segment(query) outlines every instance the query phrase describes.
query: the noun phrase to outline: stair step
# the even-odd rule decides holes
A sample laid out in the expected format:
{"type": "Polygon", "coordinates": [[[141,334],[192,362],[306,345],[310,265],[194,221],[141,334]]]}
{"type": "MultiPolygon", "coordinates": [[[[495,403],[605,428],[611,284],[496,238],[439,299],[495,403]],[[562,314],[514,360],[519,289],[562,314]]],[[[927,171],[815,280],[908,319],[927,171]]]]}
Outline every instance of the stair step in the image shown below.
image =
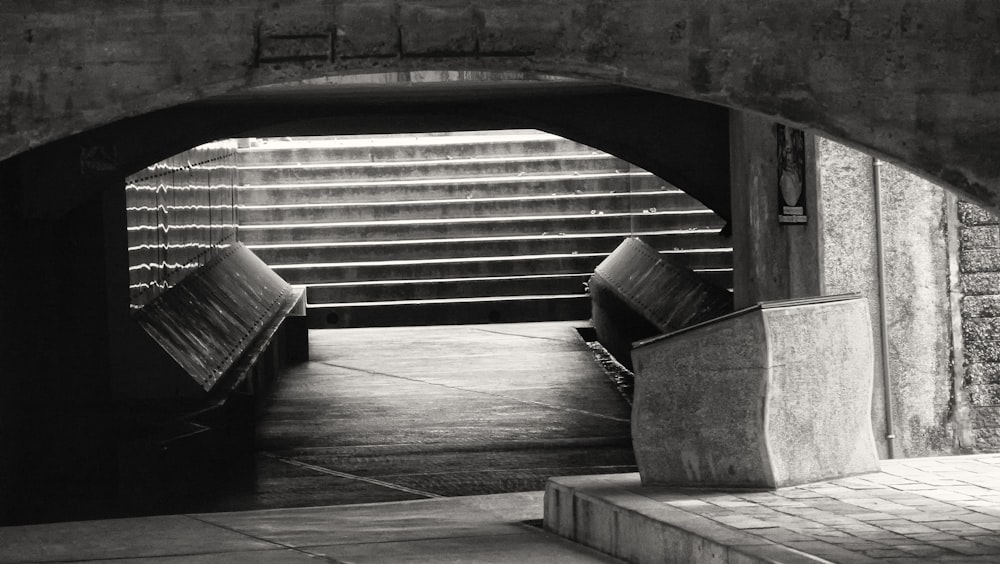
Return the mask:
{"type": "Polygon", "coordinates": [[[374,282],[360,282],[334,283],[309,286],[306,302],[313,307],[324,306],[333,307],[347,303],[428,300],[444,298],[486,298],[496,296],[547,295],[584,295],[584,284],[590,275],[585,273],[565,275],[534,275],[515,277],[458,278],[409,281],[390,280],[374,282]]]}
{"type": "MultiPolygon", "coordinates": [[[[592,272],[576,274],[554,274],[500,277],[406,280],[388,280],[318,284],[309,287],[307,300],[311,307],[334,307],[351,302],[381,302],[415,300],[424,300],[442,297],[449,298],[503,296],[514,296],[526,294],[543,295],[559,295],[582,294],[583,284],[589,280],[592,272]]],[[[731,271],[725,272],[704,272],[698,274],[702,279],[710,282],[723,281],[717,287],[728,288],[731,284],[731,271]]]]}
{"type": "MultiPolygon", "coordinates": [[[[299,285],[347,281],[413,280],[470,277],[503,277],[533,275],[542,272],[550,274],[591,274],[599,263],[607,256],[602,253],[580,255],[545,255],[533,257],[508,257],[476,258],[430,261],[391,261],[380,263],[358,263],[334,266],[303,266],[281,267],[275,269],[281,277],[290,283],[299,285]]],[[[723,288],[732,288],[732,267],[728,266],[700,269],[696,273],[707,281],[723,288]]]]}
{"type": "Polygon", "coordinates": [[[494,298],[489,300],[421,302],[389,302],[365,305],[348,305],[336,307],[316,307],[308,309],[307,318],[310,328],[410,326],[450,324],[497,323],[542,320],[587,320],[590,313],[590,302],[586,295],[570,295],[572,296],[514,297],[494,298]]]}
{"type": "Polygon", "coordinates": [[[417,179],[395,180],[361,183],[348,181],[298,185],[244,185],[239,188],[239,200],[241,205],[276,205],[312,202],[330,202],[334,203],[412,201],[419,200],[470,199],[602,193],[635,191],[674,190],[670,185],[646,172],[611,172],[528,175],[517,177],[477,177],[450,182],[439,179],[417,179]]]}
{"type": "Polygon", "coordinates": [[[505,136],[493,139],[487,136],[470,136],[434,139],[430,138],[404,137],[389,141],[376,139],[346,141],[345,139],[311,140],[307,143],[286,142],[243,149],[239,151],[241,162],[257,164],[294,164],[319,162],[334,163],[436,160],[461,159],[501,156],[511,157],[545,154],[593,154],[595,150],[583,145],[551,135],[536,132],[529,135],[505,136]]]}
{"type": "Polygon", "coordinates": [[[325,203],[291,204],[263,206],[242,205],[238,208],[241,225],[279,225],[291,223],[308,223],[338,221],[372,221],[468,217],[553,215],[558,214],[589,213],[592,209],[609,213],[648,210],[679,211],[699,211],[705,207],[682,191],[654,192],[552,196],[548,195],[511,198],[496,198],[384,202],[376,203],[325,203]]]}
{"type": "MultiPolygon", "coordinates": [[[[592,267],[573,271],[577,273],[589,272],[610,253],[595,252],[587,253],[503,256],[488,256],[421,259],[399,259],[378,261],[336,262],[275,265],[271,268],[291,284],[308,284],[349,280],[397,280],[417,278],[462,277],[462,272],[491,276],[499,275],[497,271],[512,270],[511,265],[499,264],[508,261],[521,261],[536,267],[526,266],[519,270],[523,273],[553,272],[537,268],[539,262],[563,258],[577,257],[594,260],[584,261],[592,267]],[[453,276],[435,276],[433,272],[450,272],[453,276]]],[[[731,268],[731,252],[727,249],[686,249],[678,251],[664,251],[660,253],[675,264],[694,270],[731,268]]]]}
{"type": "Polygon", "coordinates": [[[239,238],[289,282],[308,285],[308,320],[311,327],[418,325],[433,323],[488,323],[550,319],[588,319],[591,305],[582,287],[597,265],[626,237],[639,235],[677,264],[694,268],[699,276],[722,287],[732,286],[731,251],[718,233],[725,223],[694,199],[660,179],[613,156],[543,132],[524,130],[501,132],[464,132],[436,135],[377,135],[255,141],[240,151],[239,238]]]}
{"type": "Polygon", "coordinates": [[[353,163],[331,164],[327,163],[280,166],[274,165],[240,166],[241,183],[250,185],[316,183],[335,181],[384,180],[397,180],[421,178],[434,178],[449,179],[482,176],[509,176],[583,172],[602,172],[627,171],[631,167],[625,161],[603,154],[589,155],[490,158],[434,161],[397,161],[382,163],[353,163]]]}
{"type": "MultiPolygon", "coordinates": [[[[564,236],[560,235],[453,239],[443,239],[416,241],[403,240],[378,243],[364,241],[335,244],[252,246],[250,250],[271,266],[299,264],[344,262],[367,262],[403,259],[418,260],[438,258],[456,258],[486,256],[517,256],[551,254],[594,253],[611,253],[629,233],[614,233],[603,235],[577,234],[564,236]]],[[[723,244],[716,230],[686,231],[659,232],[643,235],[643,240],[659,249],[712,248],[723,244]]]]}
{"type": "Polygon", "coordinates": [[[599,253],[594,255],[568,254],[559,255],[551,254],[534,256],[450,259],[419,261],[387,261],[320,266],[310,265],[279,266],[274,270],[291,284],[321,283],[347,281],[409,280],[422,279],[442,279],[446,278],[532,275],[542,272],[552,274],[577,274],[591,272],[605,255],[599,253]]]}
{"type": "Polygon", "coordinates": [[[560,215],[521,217],[494,217],[374,222],[349,222],[307,223],[278,226],[240,226],[240,240],[251,246],[299,242],[391,241],[503,236],[572,233],[639,233],[657,231],[695,229],[721,229],[725,223],[708,209],[698,213],[686,212],[617,213],[560,215]]]}

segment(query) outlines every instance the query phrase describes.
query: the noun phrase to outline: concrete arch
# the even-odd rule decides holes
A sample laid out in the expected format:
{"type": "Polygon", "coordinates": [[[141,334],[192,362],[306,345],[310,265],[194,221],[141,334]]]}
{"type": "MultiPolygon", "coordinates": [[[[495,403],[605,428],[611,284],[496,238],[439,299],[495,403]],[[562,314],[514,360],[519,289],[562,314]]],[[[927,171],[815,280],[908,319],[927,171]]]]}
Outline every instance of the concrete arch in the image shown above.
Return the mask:
{"type": "Polygon", "coordinates": [[[299,0],[258,2],[157,3],[152,10],[146,2],[115,3],[112,9],[96,3],[42,2],[3,8],[0,23],[7,32],[0,41],[5,60],[0,76],[0,95],[7,103],[0,125],[0,159],[111,122],[211,96],[284,81],[376,70],[442,69],[531,71],[607,81],[760,113],[835,138],[899,164],[998,210],[1000,203],[1000,57],[997,45],[1000,13],[989,0],[943,3],[930,0],[841,1],[744,3],[721,0],[694,2],[683,0],[547,0],[423,0],[415,3],[392,0],[299,0]]]}

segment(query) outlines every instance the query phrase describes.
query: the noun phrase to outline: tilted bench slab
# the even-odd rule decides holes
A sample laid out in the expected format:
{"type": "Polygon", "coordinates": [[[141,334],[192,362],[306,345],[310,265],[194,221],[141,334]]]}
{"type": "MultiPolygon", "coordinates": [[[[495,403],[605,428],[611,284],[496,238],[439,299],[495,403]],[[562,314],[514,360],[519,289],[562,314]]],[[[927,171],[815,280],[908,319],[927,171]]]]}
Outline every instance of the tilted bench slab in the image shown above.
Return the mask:
{"type": "Polygon", "coordinates": [[[688,269],[668,262],[652,247],[638,238],[627,238],[603,261],[598,265],[588,283],[592,307],[592,322],[602,345],[623,365],[632,369],[630,355],[631,342],[662,333],[668,333],[732,312],[732,295],[727,291],[710,284],[688,269]]]}

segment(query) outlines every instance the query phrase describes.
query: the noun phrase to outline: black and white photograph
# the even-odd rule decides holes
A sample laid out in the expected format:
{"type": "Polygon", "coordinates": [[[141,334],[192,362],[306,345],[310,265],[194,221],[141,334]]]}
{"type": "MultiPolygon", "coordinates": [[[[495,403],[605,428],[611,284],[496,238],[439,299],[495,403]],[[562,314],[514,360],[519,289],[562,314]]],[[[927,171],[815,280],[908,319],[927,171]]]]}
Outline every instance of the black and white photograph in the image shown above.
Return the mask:
{"type": "Polygon", "coordinates": [[[67,563],[847,564],[1000,563],[1000,4],[992,0],[0,0],[0,564],[67,563]]]}

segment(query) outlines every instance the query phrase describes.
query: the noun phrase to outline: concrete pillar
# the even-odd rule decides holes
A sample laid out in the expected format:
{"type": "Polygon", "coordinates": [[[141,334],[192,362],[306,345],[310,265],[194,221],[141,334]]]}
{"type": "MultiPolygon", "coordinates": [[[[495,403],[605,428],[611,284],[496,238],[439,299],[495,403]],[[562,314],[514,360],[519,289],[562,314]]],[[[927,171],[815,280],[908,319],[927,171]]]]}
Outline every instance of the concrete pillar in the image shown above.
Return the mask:
{"type": "Polygon", "coordinates": [[[880,280],[878,269],[879,239],[876,228],[875,181],[872,157],[825,139],[805,133],[801,153],[805,163],[803,178],[805,223],[779,223],[779,192],[788,185],[787,139],[790,131],[754,114],[730,112],[735,308],[746,307],[759,301],[857,292],[869,299],[876,361],[872,413],[873,427],[881,457],[889,456],[888,434],[894,434],[895,457],[921,456],[956,452],[955,422],[950,411],[952,316],[949,288],[948,210],[944,190],[895,166],[883,164],[879,170],[883,230],[881,240],[885,265],[885,280],[880,280]],[[891,431],[887,425],[880,328],[882,323],[880,288],[885,286],[890,402],[893,413],[891,431]]]}
{"type": "Polygon", "coordinates": [[[858,292],[869,299],[876,361],[872,411],[873,427],[881,456],[888,456],[888,433],[895,434],[894,448],[897,458],[951,453],[954,449],[949,419],[951,322],[947,212],[945,191],[888,163],[875,168],[871,157],[824,138],[817,138],[816,148],[823,233],[823,273],[827,294],[858,292]],[[880,329],[882,322],[880,288],[885,287],[885,314],[888,345],[889,402],[893,413],[891,429],[886,422],[886,390],[880,329]],[[882,230],[880,238],[876,226],[875,174],[879,175],[882,230]],[[878,249],[881,242],[885,266],[884,280],[880,280],[878,269],[878,249]]]}
{"type": "Polygon", "coordinates": [[[781,125],[760,116],[733,110],[730,114],[730,158],[732,193],[732,228],[734,275],[734,308],[739,309],[761,301],[822,295],[823,291],[821,240],[821,222],[816,191],[813,136],[781,125]],[[798,199],[793,202],[780,200],[783,191],[786,199],[798,199]]]}

